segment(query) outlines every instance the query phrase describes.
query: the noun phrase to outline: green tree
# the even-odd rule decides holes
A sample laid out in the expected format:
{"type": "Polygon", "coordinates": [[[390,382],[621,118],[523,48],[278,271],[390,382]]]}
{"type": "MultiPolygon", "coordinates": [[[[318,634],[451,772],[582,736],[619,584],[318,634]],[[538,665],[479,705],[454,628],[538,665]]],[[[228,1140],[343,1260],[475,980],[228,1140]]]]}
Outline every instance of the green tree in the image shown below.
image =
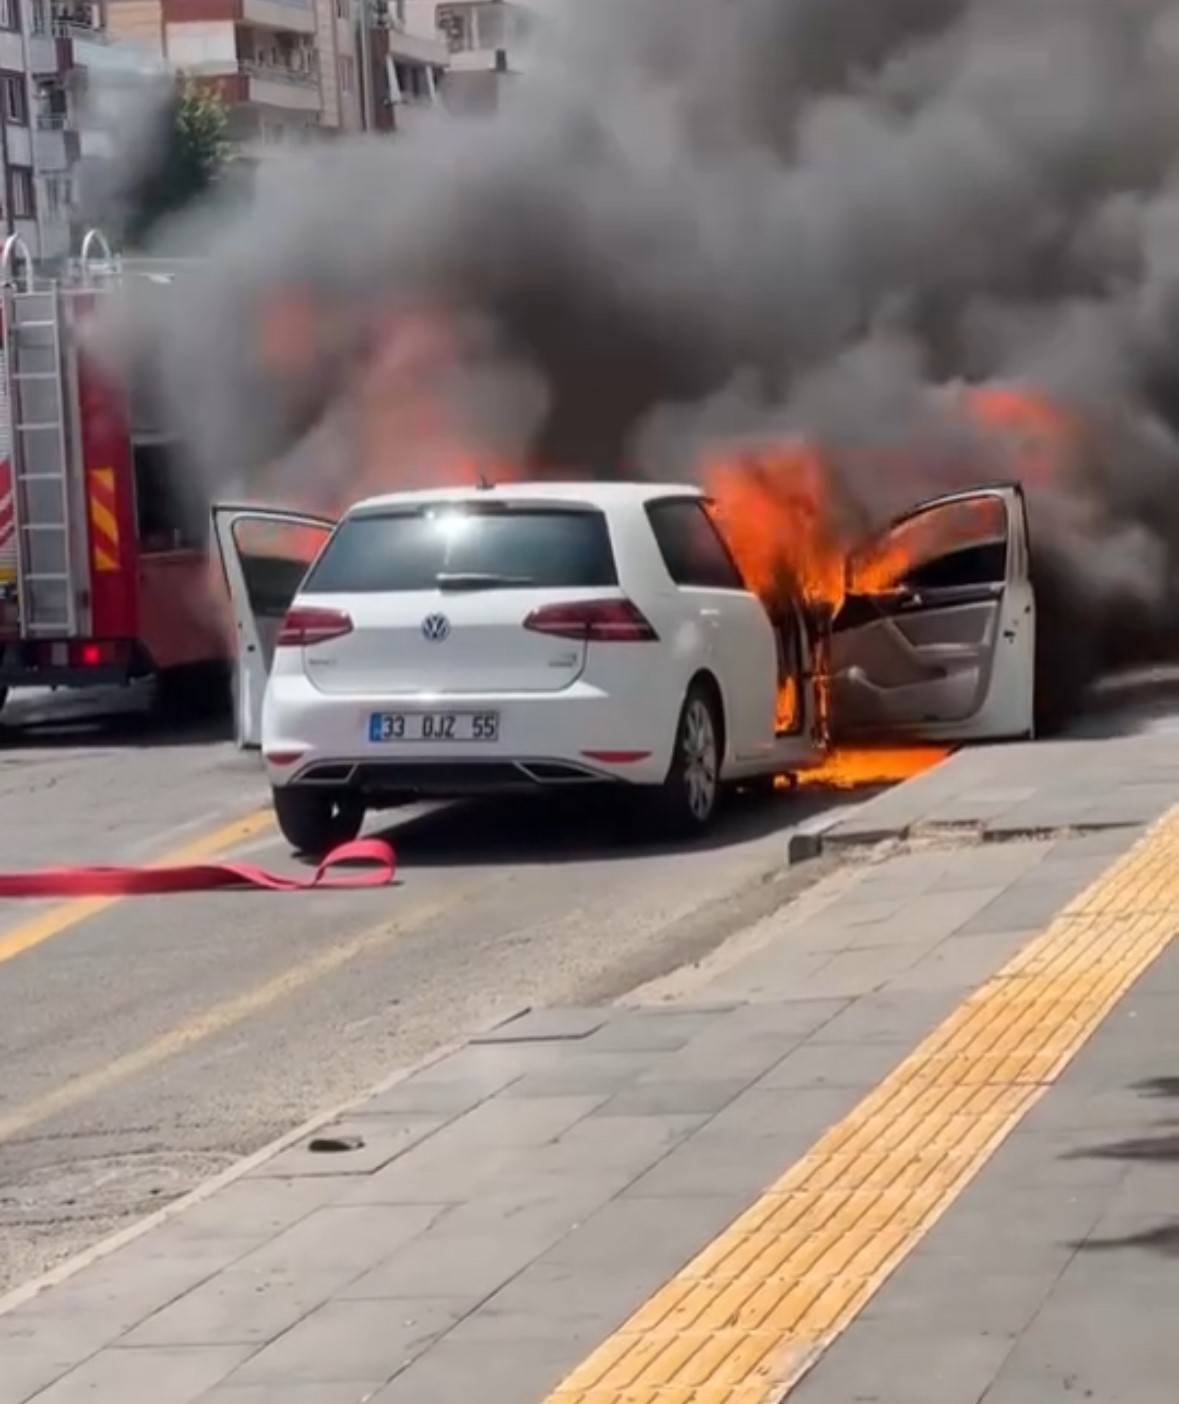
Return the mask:
{"type": "Polygon", "coordinates": [[[178,90],[166,115],[166,136],[149,168],[144,172],[131,199],[131,212],[125,235],[128,247],[142,247],[159,223],[211,190],[222,177],[230,158],[227,109],[219,97],[207,89],[187,80],[178,90]]]}

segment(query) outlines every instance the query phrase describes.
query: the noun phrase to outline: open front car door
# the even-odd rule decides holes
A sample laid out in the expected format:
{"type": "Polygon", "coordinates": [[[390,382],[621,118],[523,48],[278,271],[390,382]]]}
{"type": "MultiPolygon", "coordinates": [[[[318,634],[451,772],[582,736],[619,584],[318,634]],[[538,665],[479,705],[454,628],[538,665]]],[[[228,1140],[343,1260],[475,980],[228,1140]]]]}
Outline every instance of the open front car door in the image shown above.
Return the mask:
{"type": "Polygon", "coordinates": [[[832,624],[830,716],[832,739],[885,741],[893,739],[950,743],[1030,737],[1033,732],[1035,617],[1024,497],[1018,486],[1004,486],[950,495],[923,503],[848,558],[845,599],[832,624]]]}
{"type": "Polygon", "coordinates": [[[287,510],[220,504],[212,506],[213,530],[228,587],[235,629],[235,729],[238,746],[260,746],[262,701],[281,625],[302,581],[337,524],[331,519],[287,510]]]}

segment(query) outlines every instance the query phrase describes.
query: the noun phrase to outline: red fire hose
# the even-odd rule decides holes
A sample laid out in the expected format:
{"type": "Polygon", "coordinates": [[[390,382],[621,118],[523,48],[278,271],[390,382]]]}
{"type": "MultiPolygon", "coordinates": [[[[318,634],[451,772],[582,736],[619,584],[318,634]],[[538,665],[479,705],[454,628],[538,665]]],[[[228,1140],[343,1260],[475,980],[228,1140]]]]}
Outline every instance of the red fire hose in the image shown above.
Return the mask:
{"type": "Polygon", "coordinates": [[[312,875],[295,877],[276,874],[247,864],[228,862],[194,864],[171,867],[78,867],[46,869],[0,875],[0,898],[71,898],[169,894],[251,887],[277,891],[301,891],[313,889],[374,888],[392,883],[397,869],[393,847],[379,839],[363,839],[341,845],[326,856],[312,875]],[[358,865],[341,872],[332,872],[343,864],[358,865]]]}

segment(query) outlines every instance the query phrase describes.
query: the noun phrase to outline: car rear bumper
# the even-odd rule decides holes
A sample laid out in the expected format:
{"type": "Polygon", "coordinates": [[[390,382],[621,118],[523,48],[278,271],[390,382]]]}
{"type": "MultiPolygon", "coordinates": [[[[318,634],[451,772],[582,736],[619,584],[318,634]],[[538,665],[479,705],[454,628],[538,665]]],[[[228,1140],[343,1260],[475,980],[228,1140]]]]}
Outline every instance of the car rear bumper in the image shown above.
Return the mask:
{"type": "Polygon", "coordinates": [[[583,682],[559,693],[462,695],[442,698],[326,697],[299,676],[273,677],[267,689],[263,710],[262,748],[271,784],[344,788],[370,795],[410,792],[445,797],[617,783],[658,784],[665,778],[670,763],[678,703],[660,706],[649,695],[636,707],[634,698],[613,698],[583,682]],[[500,715],[497,742],[369,742],[368,721],[374,711],[493,711],[500,715]]]}

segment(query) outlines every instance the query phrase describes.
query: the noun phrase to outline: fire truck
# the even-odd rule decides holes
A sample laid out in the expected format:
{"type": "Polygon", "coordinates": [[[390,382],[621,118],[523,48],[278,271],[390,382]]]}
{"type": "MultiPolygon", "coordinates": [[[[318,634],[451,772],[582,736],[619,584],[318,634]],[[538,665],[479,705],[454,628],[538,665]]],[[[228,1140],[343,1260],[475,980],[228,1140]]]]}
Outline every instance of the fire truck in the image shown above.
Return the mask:
{"type": "Polygon", "coordinates": [[[20,236],[10,236],[0,250],[0,706],[12,687],[81,688],[155,678],[162,698],[213,700],[228,680],[231,640],[210,600],[207,515],[186,498],[179,446],[160,424],[147,397],[110,374],[85,347],[84,328],[127,277],[169,282],[176,270],[116,258],[99,230],[88,232],[79,258],[54,279],[40,276],[20,236]]]}

